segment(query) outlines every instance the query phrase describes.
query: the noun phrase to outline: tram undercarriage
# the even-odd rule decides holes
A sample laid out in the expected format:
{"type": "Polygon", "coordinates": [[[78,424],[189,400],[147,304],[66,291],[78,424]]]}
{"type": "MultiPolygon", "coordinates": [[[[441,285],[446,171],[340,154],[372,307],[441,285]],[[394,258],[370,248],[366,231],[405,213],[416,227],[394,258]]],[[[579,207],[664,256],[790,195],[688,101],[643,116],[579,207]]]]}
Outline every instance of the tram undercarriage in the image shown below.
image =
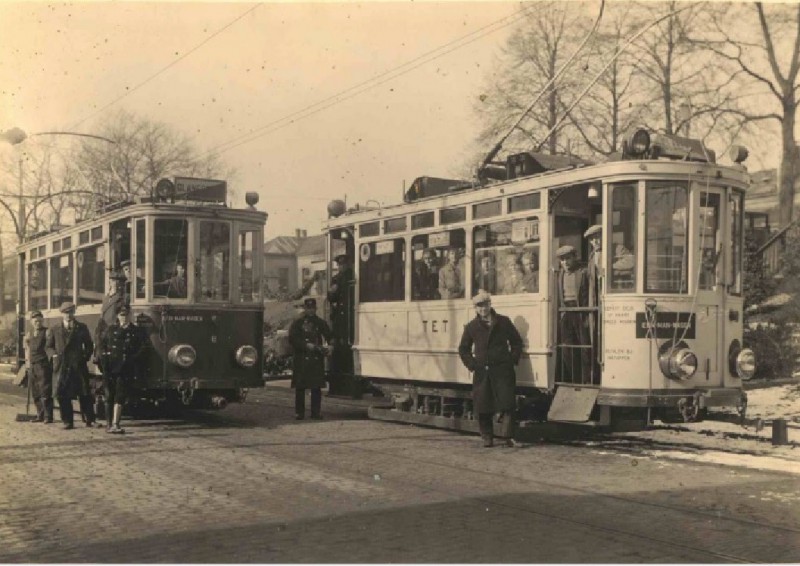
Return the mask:
{"type": "MultiPolygon", "coordinates": [[[[745,418],[747,403],[746,393],[728,389],[716,389],[685,391],[616,391],[593,387],[577,387],[561,384],[554,393],[535,389],[518,390],[516,420],[523,428],[546,425],[581,427],[607,432],[632,432],[644,430],[656,420],[666,423],[699,422],[708,418],[708,409],[712,407],[735,407],[740,417],[745,418]]],[[[472,408],[472,395],[470,386],[456,387],[424,386],[373,381],[373,385],[383,393],[387,400],[387,404],[370,407],[368,414],[372,419],[421,425],[460,431],[478,433],[478,422],[472,408]]],[[[495,420],[495,433],[501,436],[505,433],[507,424],[502,422],[501,414],[495,420]]]]}

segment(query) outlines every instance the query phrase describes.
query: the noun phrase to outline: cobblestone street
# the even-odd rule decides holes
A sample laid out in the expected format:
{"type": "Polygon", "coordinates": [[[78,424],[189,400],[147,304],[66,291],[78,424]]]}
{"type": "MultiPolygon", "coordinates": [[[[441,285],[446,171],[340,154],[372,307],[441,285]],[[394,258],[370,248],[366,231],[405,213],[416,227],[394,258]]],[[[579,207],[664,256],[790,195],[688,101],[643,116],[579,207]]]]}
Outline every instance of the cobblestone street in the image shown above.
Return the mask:
{"type": "Polygon", "coordinates": [[[326,398],[323,403],[326,421],[292,421],[288,393],[270,388],[252,393],[249,403],[217,413],[191,413],[184,419],[125,420],[126,436],[107,435],[103,428],[64,431],[59,426],[14,422],[15,414],[24,410],[24,399],[0,392],[0,540],[0,561],[9,562],[717,562],[742,561],[793,562],[800,560],[800,485],[796,476],[610,453],[558,442],[525,444],[519,448],[481,449],[475,436],[360,419],[364,409],[326,398]]]}

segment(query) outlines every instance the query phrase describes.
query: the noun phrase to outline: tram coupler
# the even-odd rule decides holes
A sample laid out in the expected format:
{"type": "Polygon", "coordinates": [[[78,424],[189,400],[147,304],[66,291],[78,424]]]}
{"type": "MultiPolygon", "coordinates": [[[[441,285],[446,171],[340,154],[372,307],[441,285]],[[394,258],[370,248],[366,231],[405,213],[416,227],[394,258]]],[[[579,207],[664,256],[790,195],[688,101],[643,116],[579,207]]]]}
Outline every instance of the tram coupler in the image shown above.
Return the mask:
{"type": "Polygon", "coordinates": [[[700,413],[700,409],[705,406],[701,392],[697,392],[691,397],[685,397],[678,400],[677,404],[677,408],[685,423],[696,422],[700,413]]]}
{"type": "Polygon", "coordinates": [[[228,400],[224,396],[220,395],[212,395],[210,399],[210,403],[212,408],[217,409],[223,409],[228,405],[228,400]]]}
{"type": "Polygon", "coordinates": [[[192,404],[198,383],[196,378],[193,378],[189,381],[182,381],[178,383],[177,390],[183,405],[188,406],[192,404]]]}

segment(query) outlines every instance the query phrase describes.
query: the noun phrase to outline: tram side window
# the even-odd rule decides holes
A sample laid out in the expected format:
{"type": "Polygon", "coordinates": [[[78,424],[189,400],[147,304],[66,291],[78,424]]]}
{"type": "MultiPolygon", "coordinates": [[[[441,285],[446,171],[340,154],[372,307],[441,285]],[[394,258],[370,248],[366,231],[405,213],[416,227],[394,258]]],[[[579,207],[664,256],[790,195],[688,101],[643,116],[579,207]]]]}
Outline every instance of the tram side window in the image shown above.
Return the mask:
{"type": "Polygon", "coordinates": [[[414,236],[412,240],[412,300],[430,300],[460,298],[464,297],[465,287],[465,272],[464,263],[465,241],[465,230],[457,229],[444,232],[414,236]]]}
{"type": "Polygon", "coordinates": [[[360,270],[359,275],[359,301],[364,302],[378,302],[401,301],[405,300],[405,242],[403,238],[378,242],[362,243],[359,249],[360,270]]]}
{"type": "Polygon", "coordinates": [[[105,288],[105,254],[103,246],[95,246],[97,247],[86,248],[77,252],[78,286],[78,305],[102,304],[105,288]]]}
{"type": "Polygon", "coordinates": [[[187,298],[187,285],[186,270],[188,231],[188,221],[181,219],[156,219],[154,223],[153,248],[153,268],[152,272],[154,297],[187,298]]]}
{"type": "Polygon", "coordinates": [[[732,193],[729,202],[731,230],[731,258],[732,258],[729,284],[731,293],[737,295],[742,294],[742,248],[743,212],[742,201],[743,195],[740,193],[732,193]]]}
{"type": "Polygon", "coordinates": [[[47,279],[47,262],[43,260],[28,265],[28,288],[29,310],[43,310],[48,308],[47,279]]]}
{"type": "MultiPolygon", "coordinates": [[[[135,281],[135,296],[138,298],[145,298],[145,292],[144,277],[146,261],[146,224],[145,219],[138,219],[136,222],[136,269],[133,278],[135,281]]],[[[130,295],[130,282],[126,282],[127,292],[130,295]]]]}
{"type": "Polygon", "coordinates": [[[646,197],[646,243],[645,288],[646,292],[687,293],[687,264],[688,192],[686,184],[663,182],[653,182],[647,184],[646,197]]]}
{"type": "Polygon", "coordinates": [[[50,278],[51,304],[56,309],[62,302],[74,302],[73,291],[73,255],[70,253],[55,257],[50,259],[50,278]]]}
{"type": "Polygon", "coordinates": [[[202,300],[229,300],[230,294],[230,259],[231,237],[230,224],[223,222],[200,222],[200,284],[202,300]]]}
{"type": "Polygon", "coordinates": [[[706,290],[714,288],[717,284],[717,266],[719,262],[722,250],[718,243],[720,197],[719,193],[710,193],[702,192],[701,196],[700,209],[700,231],[699,235],[700,243],[700,269],[699,288],[706,290]]]}
{"type": "Polygon", "coordinates": [[[475,227],[473,233],[474,254],[473,263],[474,268],[472,294],[476,295],[480,288],[492,294],[502,295],[528,293],[535,293],[539,291],[540,258],[539,247],[539,224],[537,216],[522,219],[505,221],[475,227]]]}
{"type": "Polygon", "coordinates": [[[610,253],[607,254],[608,258],[609,287],[611,292],[633,292],[636,287],[636,244],[637,232],[636,227],[637,209],[636,205],[637,185],[617,185],[612,187],[611,204],[611,222],[610,253]]]}
{"type": "Polygon", "coordinates": [[[255,243],[259,233],[258,231],[239,231],[239,263],[240,267],[239,284],[239,297],[241,302],[251,302],[260,300],[260,295],[254,261],[254,257],[255,243]]]}

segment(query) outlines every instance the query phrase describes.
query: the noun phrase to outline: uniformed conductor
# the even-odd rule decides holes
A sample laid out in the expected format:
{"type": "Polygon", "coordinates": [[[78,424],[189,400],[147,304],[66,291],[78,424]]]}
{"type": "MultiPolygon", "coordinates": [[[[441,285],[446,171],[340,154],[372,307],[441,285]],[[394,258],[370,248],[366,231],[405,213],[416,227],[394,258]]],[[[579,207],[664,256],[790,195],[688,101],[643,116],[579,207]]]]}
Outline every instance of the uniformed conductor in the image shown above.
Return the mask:
{"type": "Polygon", "coordinates": [[[486,290],[479,290],[473,299],[476,311],[476,317],[464,327],[459,347],[459,354],[463,363],[473,375],[473,411],[478,414],[479,425],[484,447],[493,447],[493,413],[503,413],[504,435],[507,445],[513,446],[516,377],[514,368],[520,359],[523,343],[521,336],[508,317],[499,314],[491,307],[491,296],[486,290]]]}
{"type": "Polygon", "coordinates": [[[316,315],[316,299],[310,297],[303,299],[303,315],[295,320],[290,327],[289,334],[289,341],[293,349],[293,375],[291,385],[296,390],[295,397],[295,417],[298,421],[305,417],[305,389],[311,389],[311,419],[321,419],[321,388],[324,384],[325,378],[324,358],[330,352],[324,342],[330,343],[333,337],[330,329],[325,321],[316,315]]]}
{"type": "Polygon", "coordinates": [[[78,396],[82,415],[87,428],[93,426],[95,421],[94,402],[87,365],[93,353],[93,342],[87,326],[76,319],[74,315],[76,308],[72,302],[63,302],[59,309],[63,316],[62,322],[51,327],[47,333],[46,350],[53,360],[53,371],[56,377],[56,392],[59,402],[61,417],[65,429],[74,429],[74,418],[72,399],[78,396]]]}
{"type": "Polygon", "coordinates": [[[47,329],[43,324],[43,316],[40,311],[36,310],[30,314],[32,328],[30,332],[25,338],[26,368],[28,372],[28,377],[31,381],[31,391],[37,411],[37,416],[32,422],[52,423],[54,407],[52,393],[52,367],[45,348],[46,343],[47,329]]]}
{"type": "Polygon", "coordinates": [[[138,360],[145,346],[145,339],[141,329],[132,323],[129,305],[122,305],[117,315],[117,322],[108,329],[104,336],[101,348],[103,360],[103,377],[108,427],[106,432],[116,434],[122,434],[126,431],[120,427],[123,406],[127,400],[136,371],[138,360]]]}

